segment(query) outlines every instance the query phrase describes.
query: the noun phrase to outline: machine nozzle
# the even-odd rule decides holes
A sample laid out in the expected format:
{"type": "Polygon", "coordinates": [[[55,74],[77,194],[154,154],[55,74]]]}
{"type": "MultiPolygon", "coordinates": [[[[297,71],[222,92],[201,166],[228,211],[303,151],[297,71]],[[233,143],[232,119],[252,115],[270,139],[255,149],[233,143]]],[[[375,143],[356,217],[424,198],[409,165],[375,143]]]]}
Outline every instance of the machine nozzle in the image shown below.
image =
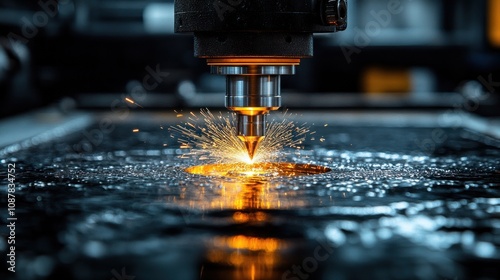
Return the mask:
{"type": "Polygon", "coordinates": [[[260,143],[265,136],[266,120],[266,115],[271,111],[279,109],[281,105],[280,85],[281,75],[293,75],[300,60],[295,58],[224,58],[216,59],[212,58],[207,60],[208,64],[212,66],[212,73],[226,76],[226,107],[237,113],[237,124],[236,131],[238,136],[245,145],[251,160],[253,159],[260,143]]]}

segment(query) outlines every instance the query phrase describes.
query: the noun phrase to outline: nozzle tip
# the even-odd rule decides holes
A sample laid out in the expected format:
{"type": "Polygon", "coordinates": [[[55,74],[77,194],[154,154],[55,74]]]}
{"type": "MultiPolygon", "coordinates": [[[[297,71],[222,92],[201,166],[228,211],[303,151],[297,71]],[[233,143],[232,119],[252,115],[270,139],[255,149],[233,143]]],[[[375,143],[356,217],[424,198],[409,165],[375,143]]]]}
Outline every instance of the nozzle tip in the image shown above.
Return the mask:
{"type": "Polygon", "coordinates": [[[242,140],[245,145],[246,148],[250,159],[253,160],[255,153],[257,149],[258,145],[263,138],[264,137],[250,136],[240,136],[239,138],[242,140]]]}
{"type": "Polygon", "coordinates": [[[249,157],[252,161],[253,159],[257,145],[257,143],[255,142],[245,142],[245,143],[249,157]]]}

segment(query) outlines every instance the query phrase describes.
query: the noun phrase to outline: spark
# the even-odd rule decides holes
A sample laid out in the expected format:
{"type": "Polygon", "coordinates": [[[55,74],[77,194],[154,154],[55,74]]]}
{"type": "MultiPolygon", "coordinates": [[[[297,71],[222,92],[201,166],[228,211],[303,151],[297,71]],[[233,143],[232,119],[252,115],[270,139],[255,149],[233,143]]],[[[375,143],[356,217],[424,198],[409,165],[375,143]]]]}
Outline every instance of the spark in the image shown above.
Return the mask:
{"type": "Polygon", "coordinates": [[[139,129],[133,129],[132,132],[136,133],[140,131],[139,129]]]}
{"type": "Polygon", "coordinates": [[[137,106],[141,108],[143,108],[143,106],[141,106],[141,105],[137,103],[133,100],[132,99],[127,97],[126,99],[125,97],[125,101],[126,101],[137,106]]]}
{"type": "Polygon", "coordinates": [[[250,159],[246,148],[244,144],[238,137],[236,131],[236,118],[234,113],[228,113],[225,117],[221,112],[214,114],[207,109],[201,109],[199,115],[191,112],[186,122],[172,126],[169,129],[178,141],[182,149],[192,149],[182,157],[190,156],[201,160],[210,160],[216,163],[229,163],[251,165],[255,165],[259,163],[277,161],[282,154],[283,148],[289,148],[300,149],[303,142],[310,130],[305,123],[300,125],[290,120],[291,114],[284,112],[281,120],[272,120],[266,125],[267,134],[258,146],[253,159],[250,159]]]}

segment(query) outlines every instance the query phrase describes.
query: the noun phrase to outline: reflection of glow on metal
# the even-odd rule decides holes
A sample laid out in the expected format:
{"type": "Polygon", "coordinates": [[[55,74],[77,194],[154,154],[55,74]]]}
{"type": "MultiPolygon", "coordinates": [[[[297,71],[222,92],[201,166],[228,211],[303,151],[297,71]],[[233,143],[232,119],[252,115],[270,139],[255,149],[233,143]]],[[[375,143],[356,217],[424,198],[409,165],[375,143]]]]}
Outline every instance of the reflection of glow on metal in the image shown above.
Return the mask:
{"type": "MultiPolygon", "coordinates": [[[[292,209],[307,207],[308,203],[304,198],[295,191],[290,191],[286,189],[277,189],[281,184],[281,180],[270,180],[277,177],[295,176],[319,174],[331,171],[327,167],[308,164],[278,163],[246,164],[241,163],[237,164],[214,164],[189,167],[185,171],[196,175],[211,176],[208,185],[206,179],[202,177],[192,179],[182,185],[179,197],[169,197],[168,201],[173,202],[177,205],[186,209],[209,210],[220,210],[224,209],[245,210],[292,209]]],[[[256,213],[236,212],[233,216],[234,223],[262,222],[267,220],[267,214],[258,210],[256,213]]]]}
{"type": "Polygon", "coordinates": [[[281,163],[257,163],[255,164],[216,164],[193,166],[184,170],[187,172],[193,174],[209,176],[214,176],[236,178],[252,178],[256,177],[260,179],[271,176],[285,176],[289,177],[294,176],[299,176],[319,174],[331,171],[332,170],[326,167],[309,164],[281,163]]]}
{"type": "MultiPolygon", "coordinates": [[[[216,195],[208,195],[202,188],[197,191],[198,197],[196,200],[183,202],[182,200],[175,202],[178,204],[187,204],[189,208],[210,209],[235,209],[239,210],[274,209],[286,209],[306,206],[303,200],[295,196],[295,192],[277,191],[276,188],[279,182],[270,180],[272,178],[279,177],[309,175],[319,174],[331,171],[327,167],[308,164],[280,163],[268,163],[248,164],[240,163],[238,164],[214,164],[189,167],[185,171],[192,174],[208,176],[221,177],[216,181],[217,188],[214,188],[216,195]]],[[[261,212],[253,213],[242,213],[238,212],[234,214],[233,218],[236,223],[243,223],[251,221],[261,222],[267,220],[267,215],[261,212]]]]}
{"type": "MultiPolygon", "coordinates": [[[[282,261],[283,250],[285,250],[289,247],[286,241],[277,238],[242,235],[235,235],[233,236],[216,236],[211,239],[207,247],[209,248],[206,255],[206,259],[209,263],[228,266],[236,268],[232,272],[230,279],[277,279],[280,273],[276,273],[276,269],[282,261]]],[[[249,188],[248,192],[243,190],[242,194],[244,199],[237,199],[233,201],[235,208],[242,209],[255,209],[266,208],[263,204],[255,205],[254,201],[256,193],[263,194],[264,190],[262,183],[249,184],[242,185],[249,188]]],[[[232,218],[235,223],[260,222],[264,222],[270,219],[268,215],[262,211],[248,212],[237,211],[233,214],[232,218]]]]}
{"type": "MultiPolygon", "coordinates": [[[[225,178],[221,177],[220,179],[211,178],[210,187],[205,186],[193,187],[193,182],[191,181],[188,186],[181,187],[181,192],[179,197],[169,197],[166,202],[172,202],[181,207],[187,209],[193,209],[206,211],[215,210],[231,209],[236,210],[252,210],[281,209],[302,208],[307,206],[307,202],[302,197],[297,195],[297,192],[284,190],[276,190],[280,183],[267,181],[258,177],[251,177],[225,178]]],[[[259,211],[255,213],[235,213],[232,220],[236,223],[257,222],[265,221],[268,216],[264,213],[259,211]]]]}
{"type": "Polygon", "coordinates": [[[288,247],[288,244],[283,240],[275,238],[269,238],[239,235],[233,236],[217,236],[212,239],[208,247],[210,248],[206,255],[206,260],[210,263],[231,266],[236,268],[229,279],[278,279],[280,273],[277,273],[276,268],[282,261],[282,251],[288,247]]]}
{"type": "Polygon", "coordinates": [[[268,215],[263,212],[258,211],[258,212],[247,213],[239,212],[235,212],[233,215],[233,221],[236,223],[245,223],[250,221],[254,221],[261,222],[265,221],[268,219],[268,215]]]}
{"type": "MultiPolygon", "coordinates": [[[[239,163],[227,164],[195,165],[184,170],[189,173],[199,175],[221,177],[217,179],[216,196],[206,196],[204,189],[199,190],[200,196],[191,206],[204,209],[220,209],[227,208],[236,210],[231,217],[234,224],[260,224],[268,222],[271,218],[264,210],[269,209],[284,209],[292,207],[304,207],[305,205],[295,193],[278,190],[270,178],[279,177],[321,174],[331,171],[328,167],[306,164],[284,163],[257,163],[251,164],[239,163]]],[[[231,236],[214,236],[207,245],[206,267],[218,267],[222,266],[231,267],[226,273],[211,272],[207,269],[202,272],[201,279],[205,276],[209,279],[280,279],[283,272],[280,268],[284,262],[284,253],[291,248],[290,244],[282,239],[271,237],[253,236],[240,234],[231,236]]],[[[175,201],[179,204],[182,201],[175,201]]]]}
{"type": "Polygon", "coordinates": [[[277,250],[282,247],[281,243],[283,242],[275,238],[266,238],[254,237],[242,235],[236,235],[238,236],[222,237],[216,237],[212,240],[215,247],[227,247],[231,249],[257,251],[273,252],[277,250]]]}

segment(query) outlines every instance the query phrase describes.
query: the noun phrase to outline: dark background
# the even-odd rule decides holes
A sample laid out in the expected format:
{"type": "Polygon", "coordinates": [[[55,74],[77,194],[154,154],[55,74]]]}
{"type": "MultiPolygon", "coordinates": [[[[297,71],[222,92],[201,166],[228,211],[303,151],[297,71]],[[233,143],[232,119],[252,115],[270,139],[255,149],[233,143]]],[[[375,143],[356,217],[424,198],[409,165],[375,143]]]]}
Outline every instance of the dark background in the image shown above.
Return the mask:
{"type": "MultiPolygon", "coordinates": [[[[62,101],[84,108],[109,108],[112,100],[127,94],[148,75],[146,68],[159,69],[168,75],[154,88],[143,102],[148,109],[159,109],[196,106],[200,103],[210,107],[211,103],[203,101],[204,93],[221,93],[214,106],[223,106],[224,77],[210,75],[205,60],[193,57],[193,38],[188,34],[173,34],[173,1],[117,0],[95,1],[64,0],[55,6],[56,1],[36,1],[2,0],[0,6],[0,116],[8,116],[62,101]],[[179,87],[184,81],[195,88],[199,103],[179,96],[179,87]]],[[[409,108],[454,107],[452,96],[462,92],[464,83],[471,80],[488,98],[474,113],[494,116],[499,110],[496,92],[477,81],[480,75],[487,80],[500,81],[500,42],[490,36],[500,28],[493,17],[493,1],[440,0],[401,1],[401,12],[393,15],[386,23],[375,16],[387,9],[387,1],[350,0],[349,5],[349,26],[346,31],[315,37],[315,57],[302,60],[295,76],[283,78],[284,106],[314,108],[316,102],[304,102],[303,96],[313,93],[322,100],[322,108],[355,107],[367,108],[386,107],[409,108]],[[367,97],[385,96],[394,102],[361,102],[367,97]],[[357,50],[346,58],[343,50],[357,50]],[[292,98],[287,102],[287,92],[295,92],[292,98]],[[380,28],[369,31],[370,26],[380,28]]]]}

